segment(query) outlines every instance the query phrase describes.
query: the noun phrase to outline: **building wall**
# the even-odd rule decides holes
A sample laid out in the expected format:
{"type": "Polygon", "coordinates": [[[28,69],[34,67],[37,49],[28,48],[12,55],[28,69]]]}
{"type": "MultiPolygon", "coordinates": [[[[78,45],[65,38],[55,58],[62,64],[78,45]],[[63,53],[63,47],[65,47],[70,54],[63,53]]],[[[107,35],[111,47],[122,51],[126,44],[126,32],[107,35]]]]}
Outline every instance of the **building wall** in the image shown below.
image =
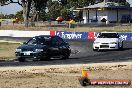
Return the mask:
{"type": "Polygon", "coordinates": [[[110,22],[111,21],[115,21],[116,23],[117,19],[117,11],[115,10],[109,10],[108,13],[108,21],[110,22]]]}
{"type": "MultiPolygon", "coordinates": [[[[112,22],[117,22],[117,10],[98,10],[97,13],[97,19],[99,24],[104,17],[109,23],[109,21],[112,22]]],[[[130,15],[132,20],[132,11],[126,10],[119,10],[118,13],[118,20],[120,21],[123,15],[130,15]]],[[[89,10],[89,21],[90,22],[94,20],[96,20],[96,10],[89,10]]],[[[88,12],[87,14],[88,11],[85,10],[84,12],[83,10],[83,14],[84,24],[88,23],[88,12]]]]}
{"type": "MultiPolygon", "coordinates": [[[[111,21],[117,21],[117,10],[109,10],[108,14],[109,12],[108,16],[108,19],[111,21]]],[[[119,10],[118,13],[118,17],[119,23],[121,20],[123,15],[124,16],[130,15],[132,18],[131,12],[128,10],[119,10]]]]}
{"type": "Polygon", "coordinates": [[[85,15],[87,15],[85,10],[84,12],[83,10],[83,14],[84,24],[88,23],[87,20],[87,16],[85,15]]]}
{"type": "Polygon", "coordinates": [[[91,20],[96,20],[96,11],[94,10],[90,10],[89,13],[89,19],[90,21],[89,22],[93,21],[91,20]]]}
{"type": "Polygon", "coordinates": [[[98,10],[97,13],[98,17],[97,15],[98,21],[98,23],[101,23],[101,21],[104,17],[107,21],[108,19],[108,11],[102,10],[98,10]]]}
{"type": "MultiPolygon", "coordinates": [[[[106,11],[98,10],[97,13],[97,19],[99,24],[104,17],[107,21],[108,15],[108,11],[106,11]]],[[[90,23],[95,20],[96,20],[96,10],[89,10],[89,17],[89,21],[90,23]]],[[[84,11],[83,15],[84,23],[87,23],[88,21],[87,22],[88,18],[88,13],[85,12],[88,12],[88,11],[84,11]]]]}

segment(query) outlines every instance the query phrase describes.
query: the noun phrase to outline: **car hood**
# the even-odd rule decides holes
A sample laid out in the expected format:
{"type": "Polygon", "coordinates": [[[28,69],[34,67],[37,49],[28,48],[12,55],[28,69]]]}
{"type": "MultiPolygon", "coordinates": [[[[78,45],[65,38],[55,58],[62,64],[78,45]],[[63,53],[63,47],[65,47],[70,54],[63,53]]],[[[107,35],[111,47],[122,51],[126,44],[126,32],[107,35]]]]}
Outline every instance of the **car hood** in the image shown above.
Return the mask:
{"type": "Polygon", "coordinates": [[[107,43],[114,42],[118,42],[118,38],[97,38],[94,42],[107,43]]]}
{"type": "Polygon", "coordinates": [[[47,49],[48,46],[44,45],[22,45],[17,48],[18,49],[23,49],[26,50],[24,49],[28,50],[41,49],[47,49]]]}

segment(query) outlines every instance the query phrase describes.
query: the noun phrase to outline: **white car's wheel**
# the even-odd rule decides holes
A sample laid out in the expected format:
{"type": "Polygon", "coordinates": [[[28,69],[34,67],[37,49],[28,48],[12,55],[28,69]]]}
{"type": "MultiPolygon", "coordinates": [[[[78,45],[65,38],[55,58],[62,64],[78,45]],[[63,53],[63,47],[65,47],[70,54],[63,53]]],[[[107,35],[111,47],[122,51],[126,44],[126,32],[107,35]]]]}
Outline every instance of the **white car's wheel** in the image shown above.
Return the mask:
{"type": "Polygon", "coordinates": [[[119,43],[118,44],[118,49],[123,49],[123,42],[119,43]]]}
{"type": "Polygon", "coordinates": [[[95,51],[97,50],[93,48],[93,51],[95,51]]]}
{"type": "Polygon", "coordinates": [[[122,47],[121,45],[120,49],[123,49],[123,43],[122,41],[122,47]]]}

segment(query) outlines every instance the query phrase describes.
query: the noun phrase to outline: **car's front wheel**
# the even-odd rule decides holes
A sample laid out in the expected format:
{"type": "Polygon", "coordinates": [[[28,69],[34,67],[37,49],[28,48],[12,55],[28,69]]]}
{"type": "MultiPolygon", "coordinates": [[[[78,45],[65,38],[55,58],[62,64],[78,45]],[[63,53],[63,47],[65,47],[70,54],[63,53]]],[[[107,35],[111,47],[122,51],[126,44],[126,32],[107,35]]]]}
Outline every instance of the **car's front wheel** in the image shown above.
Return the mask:
{"type": "Polygon", "coordinates": [[[93,47],[93,51],[97,51],[99,49],[94,49],[93,47]]]}
{"type": "Polygon", "coordinates": [[[118,43],[118,49],[123,49],[123,42],[120,43],[122,44],[118,43]]]}
{"type": "Polygon", "coordinates": [[[19,57],[18,60],[20,62],[24,62],[25,60],[25,58],[19,57]]]}

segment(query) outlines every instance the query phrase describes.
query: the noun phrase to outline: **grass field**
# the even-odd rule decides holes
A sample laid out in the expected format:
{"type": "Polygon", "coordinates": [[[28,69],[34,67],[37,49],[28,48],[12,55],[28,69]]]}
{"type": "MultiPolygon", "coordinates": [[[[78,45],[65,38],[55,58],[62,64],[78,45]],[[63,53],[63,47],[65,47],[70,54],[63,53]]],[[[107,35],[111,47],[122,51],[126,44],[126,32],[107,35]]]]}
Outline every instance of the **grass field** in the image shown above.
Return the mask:
{"type": "Polygon", "coordinates": [[[13,43],[9,43],[5,42],[1,43],[0,41],[0,60],[10,60],[15,58],[15,49],[21,44],[13,43]]]}

